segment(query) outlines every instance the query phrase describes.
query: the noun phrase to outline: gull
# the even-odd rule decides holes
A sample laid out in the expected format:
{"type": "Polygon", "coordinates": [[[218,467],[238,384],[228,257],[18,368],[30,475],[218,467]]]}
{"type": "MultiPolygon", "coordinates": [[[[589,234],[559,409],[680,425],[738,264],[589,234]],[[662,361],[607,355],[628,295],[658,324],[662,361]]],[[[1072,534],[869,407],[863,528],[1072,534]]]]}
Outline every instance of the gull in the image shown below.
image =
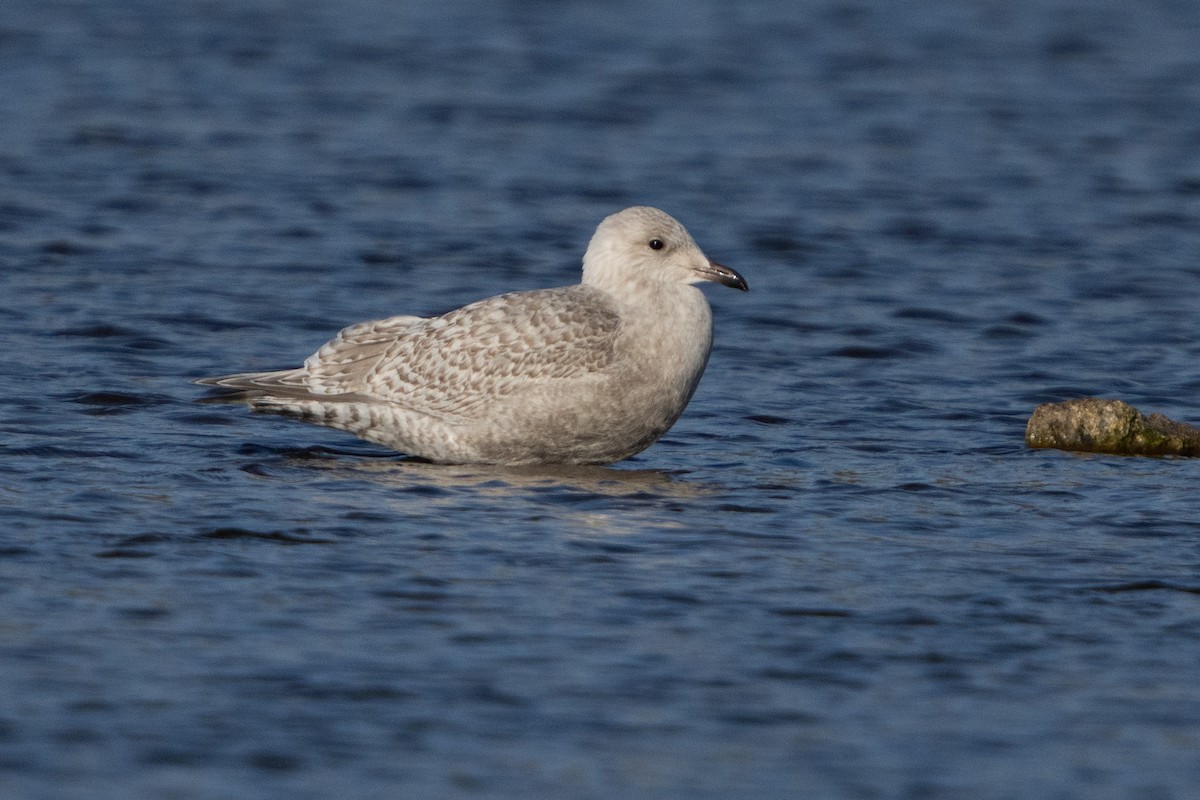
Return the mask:
{"type": "Polygon", "coordinates": [[[583,256],[582,282],[577,285],[500,294],[434,317],[398,316],[347,326],[295,369],[234,374],[196,381],[230,391],[206,400],[247,403],[251,409],[335,428],[415,457],[438,463],[517,465],[548,464],[608,464],[628,458],[653,444],[677,421],[692,396],[707,363],[712,343],[712,310],[696,283],[713,282],[746,291],[747,283],[737,271],[707,258],[681,223],[659,209],[637,205],[606,217],[598,226],[583,256]]]}

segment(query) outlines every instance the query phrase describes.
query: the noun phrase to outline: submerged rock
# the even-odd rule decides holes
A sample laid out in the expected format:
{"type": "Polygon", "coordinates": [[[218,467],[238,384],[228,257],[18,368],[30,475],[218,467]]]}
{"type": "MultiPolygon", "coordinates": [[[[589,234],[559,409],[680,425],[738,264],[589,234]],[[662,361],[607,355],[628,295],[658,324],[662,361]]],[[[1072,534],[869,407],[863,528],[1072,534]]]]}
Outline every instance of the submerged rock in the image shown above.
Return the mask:
{"type": "Polygon", "coordinates": [[[1172,420],[1161,414],[1144,415],[1124,401],[1096,398],[1083,398],[1037,406],[1027,425],[1025,441],[1029,447],[1100,453],[1153,456],[1200,456],[1200,428],[1172,420]]]}

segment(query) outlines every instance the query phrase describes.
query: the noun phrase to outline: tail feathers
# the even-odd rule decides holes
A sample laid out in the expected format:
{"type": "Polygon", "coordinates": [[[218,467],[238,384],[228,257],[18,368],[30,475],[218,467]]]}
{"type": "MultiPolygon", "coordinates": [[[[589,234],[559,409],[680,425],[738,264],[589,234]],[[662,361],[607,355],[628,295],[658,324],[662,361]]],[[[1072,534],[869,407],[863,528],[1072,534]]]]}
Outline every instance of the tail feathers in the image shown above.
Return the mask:
{"type": "Polygon", "coordinates": [[[252,411],[278,415],[340,429],[371,439],[368,434],[376,424],[375,411],[370,399],[356,393],[324,394],[310,392],[306,386],[297,384],[297,376],[302,374],[304,370],[289,370],[280,372],[247,373],[200,379],[194,383],[216,387],[222,391],[197,399],[197,403],[246,403],[252,411]]]}
{"type": "Polygon", "coordinates": [[[332,396],[314,395],[305,383],[303,368],[279,371],[235,374],[198,379],[195,383],[203,385],[217,387],[220,391],[201,398],[197,402],[206,403],[247,403],[254,405],[256,401],[312,399],[318,397],[328,400],[337,399],[332,396]]]}

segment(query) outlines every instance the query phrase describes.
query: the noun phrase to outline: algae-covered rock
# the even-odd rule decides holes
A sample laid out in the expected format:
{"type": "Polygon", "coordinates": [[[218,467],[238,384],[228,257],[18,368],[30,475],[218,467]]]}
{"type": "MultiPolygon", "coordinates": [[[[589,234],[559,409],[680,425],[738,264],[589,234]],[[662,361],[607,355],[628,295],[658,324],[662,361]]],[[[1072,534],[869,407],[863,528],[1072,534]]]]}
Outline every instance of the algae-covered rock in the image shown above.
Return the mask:
{"type": "Polygon", "coordinates": [[[1143,415],[1134,407],[1123,401],[1097,398],[1083,398],[1037,406],[1027,424],[1026,442],[1029,447],[1101,453],[1154,456],[1174,455],[1181,456],[1200,456],[1200,428],[1174,421],[1160,414],[1143,415]]]}

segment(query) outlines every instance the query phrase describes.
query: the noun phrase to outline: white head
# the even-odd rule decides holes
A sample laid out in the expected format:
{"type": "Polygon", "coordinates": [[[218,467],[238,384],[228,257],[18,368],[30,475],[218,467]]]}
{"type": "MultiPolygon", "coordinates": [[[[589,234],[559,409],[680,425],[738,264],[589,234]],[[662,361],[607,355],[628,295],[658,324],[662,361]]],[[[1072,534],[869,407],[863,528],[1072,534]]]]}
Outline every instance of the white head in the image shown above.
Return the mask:
{"type": "Polygon", "coordinates": [[[651,282],[669,284],[691,284],[703,281],[713,281],[746,291],[746,281],[735,270],[708,260],[686,229],[671,216],[655,208],[635,205],[604,219],[596,229],[583,258],[583,284],[618,290],[623,285],[651,282]]]}

